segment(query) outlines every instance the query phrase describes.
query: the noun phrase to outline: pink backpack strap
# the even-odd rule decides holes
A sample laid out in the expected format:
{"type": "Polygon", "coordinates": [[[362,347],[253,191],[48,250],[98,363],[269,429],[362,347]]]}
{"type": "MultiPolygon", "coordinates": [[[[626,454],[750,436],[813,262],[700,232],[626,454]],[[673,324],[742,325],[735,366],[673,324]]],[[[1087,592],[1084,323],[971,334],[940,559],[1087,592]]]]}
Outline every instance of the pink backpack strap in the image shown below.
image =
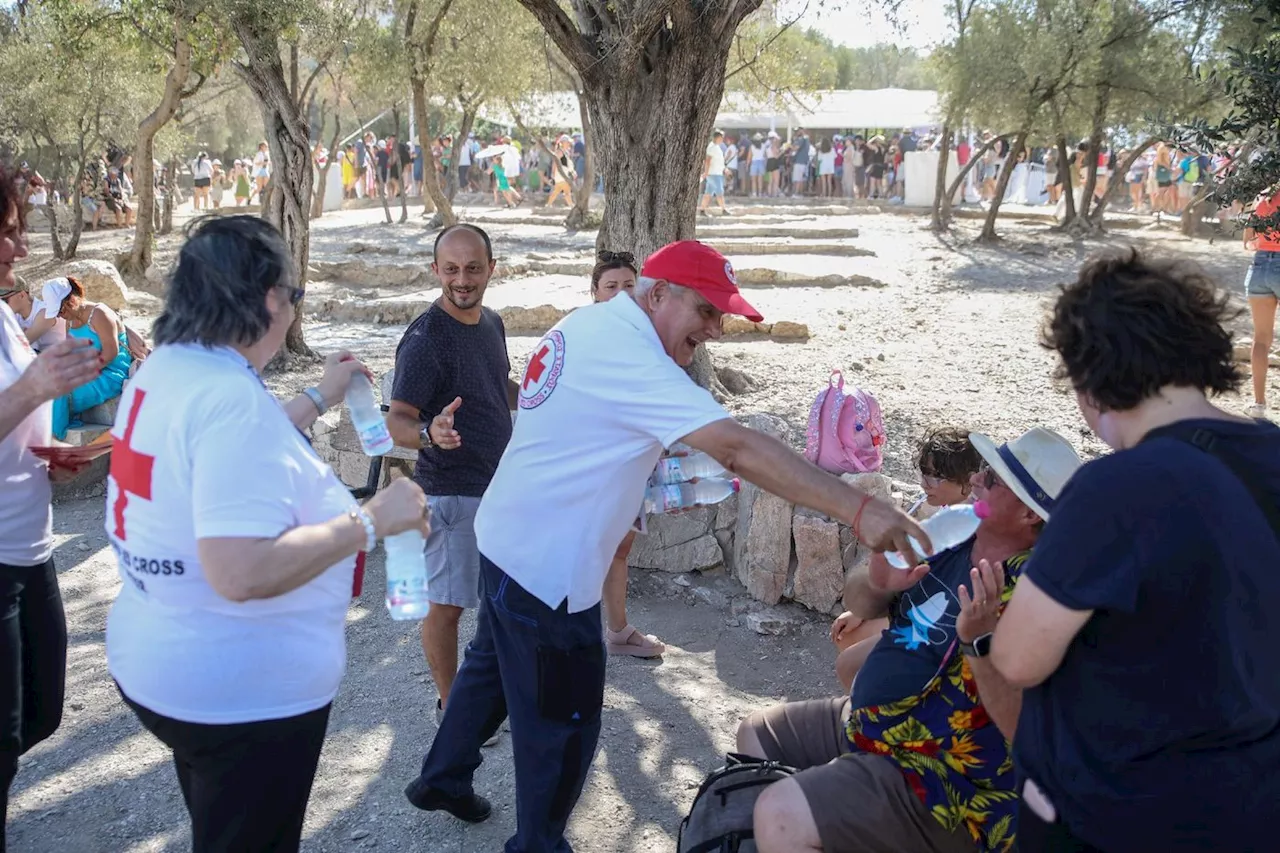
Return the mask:
{"type": "Polygon", "coordinates": [[[818,393],[812,405],[806,432],[805,458],[816,465],[819,460],[823,437],[822,432],[823,428],[822,419],[823,409],[831,393],[835,390],[834,409],[831,426],[832,438],[836,441],[834,425],[838,423],[839,409],[843,402],[843,377],[841,371],[833,370],[828,382],[828,386],[818,393]]]}

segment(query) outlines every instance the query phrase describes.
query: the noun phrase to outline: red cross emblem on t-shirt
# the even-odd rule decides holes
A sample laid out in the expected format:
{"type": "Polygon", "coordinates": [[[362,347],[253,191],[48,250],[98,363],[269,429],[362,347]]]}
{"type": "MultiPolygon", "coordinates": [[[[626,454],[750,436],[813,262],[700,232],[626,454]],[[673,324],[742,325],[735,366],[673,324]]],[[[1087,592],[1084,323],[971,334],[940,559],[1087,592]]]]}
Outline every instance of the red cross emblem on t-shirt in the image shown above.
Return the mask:
{"type": "Polygon", "coordinates": [[[115,526],[114,535],[122,541],[126,540],[124,513],[131,493],[145,500],[150,500],[154,457],[139,453],[132,446],[132,439],[137,419],[147,392],[138,389],[132,400],[123,437],[115,441],[109,475],[116,482],[117,495],[112,507],[115,526]]]}
{"type": "Polygon", "coordinates": [[[534,409],[547,399],[555,389],[563,369],[565,353],[565,338],[559,330],[553,330],[536,346],[528,364],[521,383],[519,405],[521,409],[534,409]]]}

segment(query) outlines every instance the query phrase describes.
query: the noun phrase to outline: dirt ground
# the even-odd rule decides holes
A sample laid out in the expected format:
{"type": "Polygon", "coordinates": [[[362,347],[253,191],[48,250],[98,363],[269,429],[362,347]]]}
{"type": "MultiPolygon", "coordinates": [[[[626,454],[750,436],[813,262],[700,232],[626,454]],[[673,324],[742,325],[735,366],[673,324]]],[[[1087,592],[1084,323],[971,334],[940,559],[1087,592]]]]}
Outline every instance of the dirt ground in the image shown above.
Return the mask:
{"type": "MultiPolygon", "coordinates": [[[[792,254],[731,256],[736,266],[872,277],[885,287],[752,287],[745,293],[770,319],[808,323],[812,336],[806,343],[742,338],[711,345],[716,363],[739,368],[755,380],[757,387],[728,401],[733,412],[769,411],[800,427],[814,395],[834,367],[875,394],[884,408],[889,434],[887,473],[910,481],[910,442],[928,424],[963,424],[1006,440],[1035,424],[1060,430],[1087,456],[1103,448],[1085,429],[1068,391],[1050,380],[1053,362],[1036,340],[1054,286],[1071,278],[1084,258],[1098,249],[1131,244],[1203,263],[1243,309],[1242,283],[1249,258],[1235,238],[1190,242],[1169,226],[1144,223],[1085,244],[1047,233],[1045,222],[1013,216],[1000,222],[1004,240],[993,248],[973,243],[978,223],[961,220],[950,236],[936,237],[919,214],[856,212],[850,215],[749,217],[765,227],[857,228],[858,236],[836,241],[872,250],[874,257],[792,254]]],[[[809,613],[787,637],[760,637],[739,623],[742,588],[721,573],[685,576],[632,571],[631,621],[669,644],[662,661],[611,660],[600,751],[568,832],[577,850],[651,853],[674,850],[677,827],[698,782],[732,744],[735,723],[749,710],[783,699],[815,698],[837,691],[826,618],[809,613]],[[701,585],[726,596],[692,594],[701,585]]],[[[136,853],[190,849],[185,813],[166,750],[139,727],[116,693],[105,667],[103,624],[119,583],[103,529],[103,502],[99,496],[55,504],[56,553],[70,634],[66,717],[59,732],[24,758],[9,804],[9,843],[13,853],[136,853]]],[[[304,850],[497,851],[515,827],[509,735],[485,756],[476,789],[494,802],[494,817],[478,827],[414,810],[402,795],[432,737],[434,697],[414,626],[388,620],[374,582],[348,615],[348,674],[336,702],[306,824],[304,850]]],[[[414,216],[406,226],[383,226],[379,210],[328,214],[316,224],[313,259],[348,259],[352,242],[399,247],[398,263],[427,263],[431,239],[414,216]]],[[[553,225],[516,224],[488,223],[499,257],[510,264],[536,254],[589,260],[594,235],[568,235],[553,225]]],[[[349,346],[380,372],[389,369],[402,326],[317,321],[308,325],[308,340],[321,352],[349,346]]],[[[585,304],[587,280],[536,274],[492,283],[489,305],[585,304]]],[[[82,257],[108,257],[127,246],[128,234],[107,232],[85,236],[82,257]]],[[[429,287],[365,288],[340,285],[369,299],[432,298],[429,287]]],[[[36,234],[25,274],[35,280],[51,269],[46,235],[36,234]]],[[[268,377],[274,389],[284,393],[315,381],[316,367],[268,377]]],[[[160,305],[156,296],[137,293],[129,320],[145,327],[160,305]]],[[[510,338],[511,363],[521,366],[537,337],[510,338]]],[[[177,242],[169,237],[158,247],[162,264],[172,258],[177,242]]],[[[1280,399],[1280,372],[1272,372],[1271,397],[1280,399]]],[[[1247,317],[1232,327],[1238,337],[1248,336],[1247,317]]],[[[378,551],[368,576],[382,576],[378,551]]],[[[316,284],[317,296],[340,286],[316,284]]]]}

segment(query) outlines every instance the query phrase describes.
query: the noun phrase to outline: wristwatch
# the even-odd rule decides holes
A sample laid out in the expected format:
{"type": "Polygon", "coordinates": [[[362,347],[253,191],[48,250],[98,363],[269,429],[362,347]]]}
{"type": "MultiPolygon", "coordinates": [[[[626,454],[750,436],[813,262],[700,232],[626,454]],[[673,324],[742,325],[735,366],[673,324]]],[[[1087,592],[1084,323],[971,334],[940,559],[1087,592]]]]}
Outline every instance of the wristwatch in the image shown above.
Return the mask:
{"type": "Polygon", "coordinates": [[[991,651],[991,645],[994,634],[991,631],[975,638],[972,643],[967,643],[960,640],[959,647],[961,652],[965,655],[976,658],[980,658],[988,656],[991,651]]]}
{"type": "Polygon", "coordinates": [[[420,441],[423,449],[429,449],[435,446],[431,438],[429,430],[430,430],[430,422],[426,422],[420,427],[419,434],[420,441]]]}

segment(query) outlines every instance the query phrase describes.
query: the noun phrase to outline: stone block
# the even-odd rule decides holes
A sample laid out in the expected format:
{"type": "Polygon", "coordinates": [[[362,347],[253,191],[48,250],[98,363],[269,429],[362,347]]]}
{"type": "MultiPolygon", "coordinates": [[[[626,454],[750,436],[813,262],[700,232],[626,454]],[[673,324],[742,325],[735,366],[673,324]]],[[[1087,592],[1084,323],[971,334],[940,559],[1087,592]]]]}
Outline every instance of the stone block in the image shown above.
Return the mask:
{"type": "Polygon", "coordinates": [[[715,511],[714,530],[719,531],[732,529],[736,524],[739,503],[737,493],[715,505],[715,511]]]}
{"type": "Polygon", "coordinates": [[[878,471],[869,473],[853,473],[841,475],[841,479],[868,494],[889,501],[893,501],[893,487],[891,479],[878,471]]]}
{"type": "Polygon", "coordinates": [[[717,609],[723,609],[729,606],[729,597],[724,593],[711,587],[698,587],[693,590],[693,596],[702,603],[717,609]]]}
{"type": "Polygon", "coordinates": [[[119,403],[121,398],[117,397],[82,412],[77,416],[81,422],[87,426],[103,426],[110,427],[114,425],[119,403]]]}
{"type": "Polygon", "coordinates": [[[113,264],[107,261],[87,259],[74,261],[63,266],[59,271],[61,275],[76,278],[84,288],[87,301],[103,303],[119,314],[128,307],[128,290],[119,272],[113,264]]]}
{"type": "Polygon", "coordinates": [[[722,564],[724,555],[716,538],[708,532],[697,538],[667,547],[661,547],[655,537],[637,537],[628,556],[628,565],[633,567],[662,570],[667,572],[682,573],[712,568],[722,564]]]}
{"type": "Polygon", "coordinates": [[[109,425],[98,425],[86,424],[84,427],[70,428],[65,439],[65,443],[78,447],[86,446],[109,430],[109,425]]]}
{"type": "Polygon", "coordinates": [[[746,625],[756,632],[763,635],[779,635],[798,628],[803,622],[798,618],[775,608],[767,608],[762,610],[748,613],[744,617],[746,625]]]}
{"type": "Polygon", "coordinates": [[[793,599],[819,612],[828,612],[833,602],[841,597],[844,584],[844,574],[839,539],[839,527],[835,522],[797,512],[793,518],[793,532],[797,562],[793,595],[793,599]]]}
{"type": "MultiPolygon", "coordinates": [[[[755,485],[744,482],[738,497],[738,514],[735,527],[733,561],[735,575],[752,596],[768,604],[775,604],[782,598],[788,579],[792,543],[791,528],[794,505],[779,497],[765,492],[755,485]]],[[[746,418],[747,426],[786,440],[787,428],[779,419],[756,413],[746,418]]]]}
{"type": "Polygon", "coordinates": [[[676,514],[654,514],[649,516],[646,523],[647,533],[637,537],[637,542],[643,540],[660,549],[668,548],[694,540],[711,532],[711,523],[715,511],[714,507],[697,507],[687,512],[676,514]]]}
{"type": "Polygon", "coordinates": [[[544,334],[554,326],[570,312],[548,304],[529,308],[514,306],[502,308],[499,312],[508,334],[544,334]]]}
{"type": "Polygon", "coordinates": [[[788,321],[779,321],[772,324],[770,331],[771,336],[776,338],[793,339],[808,339],[810,335],[807,325],[788,321]]]}

